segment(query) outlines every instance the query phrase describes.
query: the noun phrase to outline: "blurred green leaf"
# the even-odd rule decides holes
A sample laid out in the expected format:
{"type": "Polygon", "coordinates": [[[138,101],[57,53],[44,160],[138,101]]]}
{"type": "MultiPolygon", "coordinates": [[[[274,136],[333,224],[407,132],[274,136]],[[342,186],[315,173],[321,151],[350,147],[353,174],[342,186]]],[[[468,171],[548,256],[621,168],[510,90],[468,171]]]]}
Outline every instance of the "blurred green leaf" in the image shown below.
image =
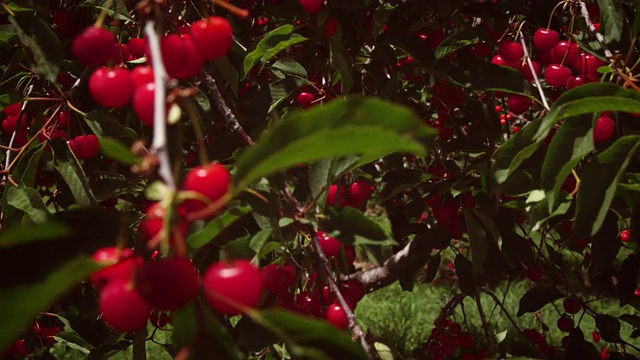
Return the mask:
{"type": "Polygon", "coordinates": [[[56,222],[48,221],[34,227],[13,227],[5,229],[0,232],[0,247],[8,247],[58,238],[70,235],[72,231],[66,226],[56,222]]]}
{"type": "Polygon", "coordinates": [[[30,12],[16,12],[14,15],[9,17],[9,21],[14,25],[21,42],[24,46],[30,49],[34,56],[34,59],[37,66],[36,72],[43,75],[49,81],[55,83],[57,79],[64,56],[64,51],[59,39],[49,26],[40,18],[34,15],[30,12]]]}
{"type": "Polygon", "coordinates": [[[3,325],[0,329],[0,349],[5,349],[38,314],[43,311],[57,299],[63,295],[92,273],[100,268],[92,259],[85,257],[78,257],[51,273],[41,282],[36,284],[19,286],[0,290],[0,308],[9,310],[3,313],[3,325]]]}
{"type": "Polygon", "coordinates": [[[243,216],[251,212],[253,210],[248,206],[244,206],[240,207],[234,207],[229,209],[222,214],[211,221],[201,230],[191,235],[187,240],[188,247],[193,250],[200,248],[205,245],[221,233],[225,229],[243,216]]]}

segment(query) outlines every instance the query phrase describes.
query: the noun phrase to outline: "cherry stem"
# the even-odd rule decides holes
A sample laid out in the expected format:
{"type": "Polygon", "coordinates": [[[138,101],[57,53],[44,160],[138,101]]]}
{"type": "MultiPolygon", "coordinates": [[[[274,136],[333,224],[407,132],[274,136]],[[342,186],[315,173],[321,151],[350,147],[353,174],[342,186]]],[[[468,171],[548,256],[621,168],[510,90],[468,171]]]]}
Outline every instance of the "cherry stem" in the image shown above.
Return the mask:
{"type": "Polygon", "coordinates": [[[539,92],[544,108],[548,111],[551,109],[548,103],[536,71],[535,70],[529,54],[527,48],[524,37],[521,32],[520,41],[524,51],[524,55],[528,66],[530,70],[536,86],[539,92]]]}
{"type": "Polygon", "coordinates": [[[113,0],[107,0],[104,4],[99,15],[98,16],[96,21],[93,25],[98,28],[102,27],[104,21],[107,15],[107,13],[110,9],[113,4],[113,0]]]}
{"type": "Polygon", "coordinates": [[[559,7],[562,5],[563,5],[568,2],[566,1],[562,1],[557,4],[556,4],[550,14],[547,26],[547,29],[550,29],[553,16],[558,8],[559,7]]]}
{"type": "Polygon", "coordinates": [[[150,151],[158,157],[159,163],[158,173],[169,189],[175,190],[176,186],[173,177],[167,142],[166,100],[166,87],[168,80],[168,75],[163,62],[159,37],[154,27],[155,21],[149,18],[145,26],[145,34],[149,41],[153,62],[155,92],[154,103],[154,132],[152,144],[150,151]]]}
{"type": "Polygon", "coordinates": [[[209,161],[204,143],[205,141],[205,135],[204,131],[199,114],[192,100],[190,99],[183,99],[183,103],[190,118],[196,136],[197,142],[199,159],[202,166],[209,163],[209,161]]]}
{"type": "Polygon", "coordinates": [[[335,295],[343,310],[347,316],[350,328],[355,337],[357,337],[363,348],[368,354],[375,355],[372,351],[370,344],[367,341],[364,333],[356,321],[355,315],[351,310],[339,288],[333,275],[330,263],[323,250],[317,235],[313,234],[312,236],[314,244],[314,248],[318,254],[319,257],[327,274],[327,276],[331,290],[335,295]]]}
{"type": "Polygon", "coordinates": [[[213,3],[227,10],[236,16],[240,18],[245,19],[249,16],[249,12],[248,10],[239,8],[223,0],[213,0],[213,3]]]}
{"type": "MultiPolygon", "coordinates": [[[[13,148],[13,144],[15,140],[20,124],[28,102],[26,99],[22,104],[21,109],[18,115],[15,128],[13,132],[8,145],[8,149],[6,150],[4,171],[9,171],[15,161],[19,157],[23,150],[24,146],[20,149],[19,154],[15,157],[13,162],[10,161],[11,153],[10,148],[13,148]]],[[[26,96],[29,96],[33,90],[34,85],[29,85],[26,96]]]]}
{"type": "Polygon", "coordinates": [[[581,14],[590,32],[595,36],[597,40],[600,44],[604,51],[605,55],[609,61],[613,61],[613,55],[606,45],[604,36],[598,31],[591,21],[589,12],[584,1],[580,1],[581,14]]]}

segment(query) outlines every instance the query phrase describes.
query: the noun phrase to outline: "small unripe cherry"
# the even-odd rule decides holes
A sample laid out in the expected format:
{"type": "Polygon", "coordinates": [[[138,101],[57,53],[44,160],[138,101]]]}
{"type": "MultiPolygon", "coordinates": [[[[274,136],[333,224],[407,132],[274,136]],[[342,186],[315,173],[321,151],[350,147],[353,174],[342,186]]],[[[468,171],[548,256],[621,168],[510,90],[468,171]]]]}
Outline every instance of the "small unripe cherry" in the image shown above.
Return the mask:
{"type": "Polygon", "coordinates": [[[597,121],[593,130],[593,137],[595,143],[604,143],[610,140],[614,134],[616,130],[616,126],[614,121],[611,117],[603,115],[599,117],[597,121]]]}
{"type": "Polygon", "coordinates": [[[135,332],[143,329],[146,325],[152,309],[135,289],[130,280],[116,280],[107,284],[101,291],[99,301],[99,308],[102,314],[102,319],[118,332],[135,332]]]}

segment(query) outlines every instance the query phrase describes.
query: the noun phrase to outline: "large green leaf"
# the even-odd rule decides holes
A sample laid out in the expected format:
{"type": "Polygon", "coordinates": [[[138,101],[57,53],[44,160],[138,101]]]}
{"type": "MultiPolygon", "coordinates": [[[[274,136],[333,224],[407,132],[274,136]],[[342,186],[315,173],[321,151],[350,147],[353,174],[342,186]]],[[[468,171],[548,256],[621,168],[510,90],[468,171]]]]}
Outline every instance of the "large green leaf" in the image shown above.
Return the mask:
{"type": "Polygon", "coordinates": [[[494,181],[498,184],[503,184],[520,166],[525,161],[530,158],[538,148],[538,143],[533,140],[533,138],[540,128],[542,121],[540,118],[532,121],[521,130],[513,136],[506,142],[501,145],[493,155],[492,173],[494,181]]]}
{"type": "Polygon", "coordinates": [[[426,152],[424,145],[416,140],[430,141],[434,139],[436,131],[426,126],[411,112],[405,108],[377,99],[356,97],[348,99],[335,100],[327,105],[297,112],[284,119],[269,130],[254,145],[239,156],[235,180],[241,190],[258,179],[294,165],[322,159],[352,155],[362,155],[382,157],[396,152],[408,152],[424,156],[426,152]]]}
{"type": "Polygon", "coordinates": [[[34,227],[22,227],[16,226],[5,229],[0,233],[0,247],[8,247],[58,238],[70,235],[71,231],[68,227],[60,223],[52,221],[49,221],[34,227]]]}
{"type": "Polygon", "coordinates": [[[296,33],[293,33],[294,25],[283,25],[269,32],[256,44],[255,49],[248,53],[245,58],[243,66],[244,72],[243,78],[246,77],[249,72],[257,63],[261,62],[263,65],[281,51],[286,49],[291,46],[306,41],[308,39],[296,33]]]}
{"type": "Polygon", "coordinates": [[[19,286],[0,290],[0,308],[4,309],[3,314],[3,324],[0,328],[0,349],[5,349],[26,326],[42,311],[46,310],[48,306],[78,283],[101,267],[89,258],[79,257],[54,271],[41,282],[33,285],[19,286]]]}
{"type": "Polygon", "coordinates": [[[536,312],[537,311],[547,304],[566,296],[555,287],[547,285],[540,285],[531,289],[524,294],[520,300],[517,316],[521,316],[526,313],[536,312]]]}
{"type": "Polygon", "coordinates": [[[350,333],[341,331],[335,328],[325,320],[315,319],[288,311],[272,308],[250,315],[254,321],[271,331],[284,340],[288,347],[289,352],[297,357],[303,355],[313,359],[368,359],[367,355],[359,344],[353,341],[350,333]]]}
{"type": "Polygon", "coordinates": [[[451,35],[444,39],[440,44],[435,51],[435,56],[437,60],[439,60],[456,51],[457,50],[470,45],[476,44],[478,41],[478,35],[473,32],[469,31],[464,31],[462,32],[455,32],[451,35]]]}
{"type": "Polygon", "coordinates": [[[601,23],[603,26],[606,43],[616,42],[621,40],[623,35],[625,18],[624,10],[619,1],[611,0],[597,0],[600,11],[601,23]]]}
{"type": "Polygon", "coordinates": [[[487,258],[487,252],[488,248],[487,241],[487,235],[485,229],[481,226],[471,210],[463,206],[463,214],[468,231],[472,257],[473,271],[476,276],[482,269],[487,258]]]}
{"type": "Polygon", "coordinates": [[[345,207],[340,209],[332,208],[329,209],[330,218],[327,221],[323,222],[323,226],[327,225],[339,230],[346,236],[345,238],[355,235],[359,235],[372,240],[376,240],[380,241],[389,239],[388,237],[378,223],[363,214],[360,210],[350,207],[345,207]]]}
{"type": "Polygon", "coordinates": [[[76,201],[82,206],[97,206],[97,202],[89,184],[89,180],[86,176],[82,167],[75,156],[71,151],[65,141],[58,137],[49,142],[53,150],[54,156],[54,165],[62,177],[68,185],[76,201]]]}
{"type": "Polygon", "coordinates": [[[45,148],[45,144],[44,143],[37,146],[31,147],[22,155],[12,173],[12,176],[15,181],[29,187],[33,186],[35,182],[40,160],[45,148]]]}
{"type": "Polygon", "coordinates": [[[640,145],[640,136],[634,135],[628,135],[620,138],[613,144],[585,166],[581,174],[581,186],[577,196],[576,215],[571,236],[575,241],[594,235],[600,228],[605,218],[625,169],[633,157],[640,145]]]}
{"type": "Polygon", "coordinates": [[[128,145],[134,140],[138,138],[138,136],[135,131],[122,125],[116,120],[105,115],[104,111],[95,110],[84,115],[85,122],[96,136],[100,139],[107,136],[117,139],[128,145]]]}
{"type": "Polygon", "coordinates": [[[134,155],[129,148],[125,146],[120,142],[112,138],[107,137],[103,137],[100,141],[100,148],[103,154],[125,165],[133,165],[139,163],[141,159],[134,155]]]}
{"type": "Polygon", "coordinates": [[[49,212],[41,197],[35,189],[24,186],[24,184],[20,184],[19,186],[8,186],[5,190],[5,199],[6,203],[22,211],[31,218],[34,223],[43,223],[47,221],[50,216],[49,212]]]}
{"type": "Polygon", "coordinates": [[[33,54],[37,68],[36,72],[43,75],[46,79],[52,82],[56,81],[64,56],[64,51],[59,39],[49,26],[40,18],[34,15],[30,12],[18,12],[9,17],[10,22],[14,25],[16,29],[21,42],[24,46],[30,49],[33,54]]]}
{"type": "Polygon", "coordinates": [[[564,181],[582,158],[594,150],[591,116],[581,116],[566,119],[558,131],[553,138],[549,146],[542,169],[542,186],[545,191],[550,213],[556,205],[556,199],[564,181]]]}

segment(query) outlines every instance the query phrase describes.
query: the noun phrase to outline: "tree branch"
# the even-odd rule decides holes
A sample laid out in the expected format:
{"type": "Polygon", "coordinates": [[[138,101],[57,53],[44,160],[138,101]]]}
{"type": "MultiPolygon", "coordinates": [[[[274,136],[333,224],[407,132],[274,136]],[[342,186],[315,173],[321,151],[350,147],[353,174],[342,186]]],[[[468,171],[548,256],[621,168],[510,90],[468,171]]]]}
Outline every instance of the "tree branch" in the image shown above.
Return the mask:
{"type": "Polygon", "coordinates": [[[205,84],[213,93],[212,99],[219,111],[223,114],[227,127],[240,136],[246,144],[250,146],[254,144],[253,140],[251,138],[245,131],[241,124],[239,122],[237,117],[232,110],[227,104],[218,86],[215,78],[209,73],[203,69],[201,73],[205,84]]]}

